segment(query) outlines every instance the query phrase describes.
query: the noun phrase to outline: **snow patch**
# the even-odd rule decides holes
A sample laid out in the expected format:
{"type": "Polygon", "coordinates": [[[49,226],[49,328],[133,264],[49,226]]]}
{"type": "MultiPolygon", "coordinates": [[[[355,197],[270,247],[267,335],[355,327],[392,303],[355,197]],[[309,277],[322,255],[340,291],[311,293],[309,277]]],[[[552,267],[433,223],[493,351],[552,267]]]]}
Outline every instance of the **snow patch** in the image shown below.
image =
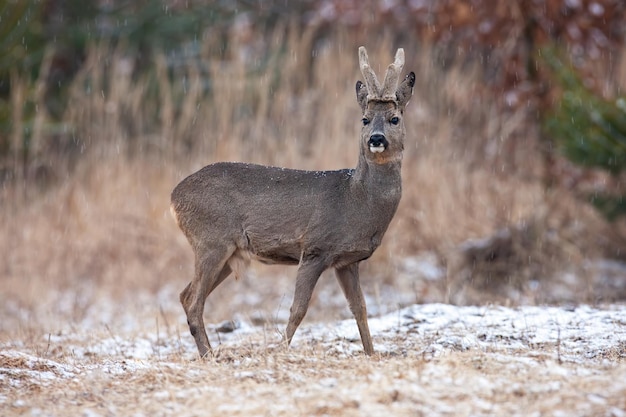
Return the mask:
{"type": "MultiPolygon", "coordinates": [[[[436,356],[443,354],[448,350],[461,351],[473,349],[488,351],[495,346],[512,351],[535,350],[562,360],[577,362],[605,355],[611,348],[622,355],[626,354],[626,309],[618,305],[600,309],[584,306],[573,308],[547,307],[528,307],[510,308],[493,306],[483,307],[462,307],[440,304],[416,305],[379,317],[368,319],[376,351],[389,353],[404,349],[436,356]]],[[[327,344],[336,350],[348,354],[361,349],[358,331],[354,320],[347,320],[333,324],[320,324],[307,328],[294,338],[294,344],[311,339],[327,344]],[[350,342],[349,346],[336,345],[338,341],[350,342]]]]}
{"type": "MultiPolygon", "coordinates": [[[[512,308],[498,306],[460,307],[442,304],[412,305],[391,313],[368,319],[376,352],[393,356],[418,355],[428,358],[440,357],[455,351],[476,351],[488,354],[490,359],[515,369],[551,367],[552,375],[560,372],[566,377],[574,370],[558,365],[564,362],[584,364],[594,360],[598,363],[619,361],[626,356],[626,307],[617,305],[598,308],[583,306],[569,308],[532,306],[512,308]]],[[[79,334],[48,336],[47,343],[62,345],[72,356],[64,364],[32,353],[25,353],[23,345],[0,344],[0,384],[16,388],[29,384],[46,385],[58,380],[72,380],[87,372],[111,375],[121,375],[163,367],[182,368],[185,363],[180,361],[181,357],[192,359],[196,357],[196,347],[190,335],[166,336],[150,333],[128,337],[112,334],[108,337],[98,338],[89,333],[79,334]],[[168,358],[177,357],[173,362],[168,358]]],[[[349,319],[333,323],[303,324],[294,337],[291,349],[302,349],[304,344],[320,346],[329,354],[344,358],[362,354],[362,347],[355,320],[349,319]]],[[[269,350],[281,347],[280,334],[264,327],[251,325],[243,320],[237,320],[228,333],[219,333],[216,325],[207,327],[213,347],[217,352],[223,347],[247,348],[251,344],[265,344],[269,350]]],[[[242,371],[236,377],[268,382],[277,378],[271,373],[253,375],[242,371]]],[[[549,384],[536,387],[537,392],[551,392],[561,387],[549,384]]],[[[331,389],[336,382],[331,379],[322,379],[318,384],[331,389]]],[[[579,375],[586,369],[578,368],[575,372],[579,375]]],[[[166,395],[158,392],[157,397],[166,395]]]]}

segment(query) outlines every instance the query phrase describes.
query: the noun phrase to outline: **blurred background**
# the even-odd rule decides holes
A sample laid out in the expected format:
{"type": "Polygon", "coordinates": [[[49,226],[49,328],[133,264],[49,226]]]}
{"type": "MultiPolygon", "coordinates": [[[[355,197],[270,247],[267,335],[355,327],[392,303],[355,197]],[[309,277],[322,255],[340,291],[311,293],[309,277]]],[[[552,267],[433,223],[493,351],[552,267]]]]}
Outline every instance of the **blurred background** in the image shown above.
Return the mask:
{"type": "MultiPolygon", "coordinates": [[[[244,1],[0,0],[0,281],[0,334],[37,334],[39,328],[64,323],[114,323],[123,311],[185,322],[177,296],[194,274],[191,248],[168,214],[169,194],[178,181],[208,163],[226,159],[307,169],[335,169],[356,166],[360,115],[353,88],[360,75],[356,48],[365,44],[375,71],[382,74],[399,46],[406,50],[405,70],[417,73],[415,92],[406,114],[407,139],[403,170],[404,194],[399,210],[377,254],[361,267],[370,313],[379,314],[411,303],[444,302],[459,304],[564,304],[616,302],[626,300],[626,174],[626,4],[620,0],[370,0],[244,1]]],[[[293,291],[295,268],[254,266],[241,281],[227,280],[207,302],[207,322],[217,322],[239,314],[253,321],[284,321],[293,291]]],[[[319,283],[309,315],[320,320],[350,316],[333,274],[319,283]]]]}

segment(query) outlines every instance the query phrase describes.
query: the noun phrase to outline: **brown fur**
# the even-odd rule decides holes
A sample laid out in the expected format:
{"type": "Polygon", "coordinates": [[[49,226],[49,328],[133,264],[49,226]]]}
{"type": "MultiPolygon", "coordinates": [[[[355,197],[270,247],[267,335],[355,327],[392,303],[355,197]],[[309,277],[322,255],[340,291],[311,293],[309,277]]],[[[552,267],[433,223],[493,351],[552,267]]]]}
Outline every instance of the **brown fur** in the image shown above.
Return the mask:
{"type": "Polygon", "coordinates": [[[226,278],[250,258],[266,263],[297,264],[298,268],[294,298],[285,337],[288,344],[306,313],[313,290],[321,273],[326,269],[333,268],[357,322],[365,352],[372,355],[373,347],[368,326],[365,301],[361,290],[358,271],[359,262],[370,257],[378,246],[397,208],[401,194],[401,164],[405,132],[402,119],[404,107],[411,95],[415,77],[411,72],[398,87],[397,82],[404,60],[403,50],[398,51],[394,64],[390,65],[383,86],[379,87],[375,74],[369,68],[365,47],[359,49],[360,64],[367,84],[357,83],[357,99],[368,122],[362,127],[359,162],[356,168],[333,171],[306,171],[239,163],[218,163],[207,166],[183,180],[172,192],[172,208],[178,224],[189,240],[195,255],[195,276],[180,296],[194,338],[201,356],[207,355],[211,348],[204,328],[203,313],[206,297],[226,278]],[[373,153],[369,144],[373,135],[384,136],[386,143],[384,151],[373,153]],[[382,92],[395,91],[393,95],[380,96],[382,92]]]}

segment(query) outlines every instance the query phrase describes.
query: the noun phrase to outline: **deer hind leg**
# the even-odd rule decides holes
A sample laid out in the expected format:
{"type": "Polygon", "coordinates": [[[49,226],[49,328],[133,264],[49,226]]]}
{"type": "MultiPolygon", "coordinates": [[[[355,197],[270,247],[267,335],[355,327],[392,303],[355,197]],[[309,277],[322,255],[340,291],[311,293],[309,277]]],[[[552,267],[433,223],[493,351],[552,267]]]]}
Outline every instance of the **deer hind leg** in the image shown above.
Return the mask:
{"type": "Polygon", "coordinates": [[[349,304],[350,309],[355,317],[361,338],[365,353],[370,356],[374,351],[367,319],[366,303],[360,285],[358,269],[358,262],[345,267],[337,268],[336,273],[337,278],[349,304]]]}
{"type": "Polygon", "coordinates": [[[315,286],[321,274],[326,268],[326,264],[317,260],[302,262],[299,268],[297,276],[293,302],[291,307],[289,321],[286,330],[285,339],[288,345],[290,344],[294,334],[306,314],[311,297],[315,286]]]}
{"type": "Polygon", "coordinates": [[[209,294],[222,282],[226,279],[231,272],[231,268],[226,262],[232,252],[225,248],[196,249],[196,254],[195,273],[194,278],[180,294],[180,300],[186,314],[190,332],[194,338],[199,352],[200,357],[205,357],[211,351],[211,347],[208,338],[204,325],[203,314],[205,301],[209,294]]]}

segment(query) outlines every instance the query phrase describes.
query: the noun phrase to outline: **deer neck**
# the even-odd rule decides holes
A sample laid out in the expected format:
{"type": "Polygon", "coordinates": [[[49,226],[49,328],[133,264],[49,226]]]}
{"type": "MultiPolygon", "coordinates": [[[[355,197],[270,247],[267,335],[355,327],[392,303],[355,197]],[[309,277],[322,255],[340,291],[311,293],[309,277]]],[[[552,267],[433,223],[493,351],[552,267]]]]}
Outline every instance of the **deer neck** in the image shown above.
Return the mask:
{"type": "Polygon", "coordinates": [[[374,200],[387,201],[392,200],[399,201],[401,194],[401,155],[389,159],[383,162],[372,160],[367,157],[361,152],[358,163],[353,176],[353,180],[358,187],[364,189],[367,195],[372,197],[374,200]]]}

